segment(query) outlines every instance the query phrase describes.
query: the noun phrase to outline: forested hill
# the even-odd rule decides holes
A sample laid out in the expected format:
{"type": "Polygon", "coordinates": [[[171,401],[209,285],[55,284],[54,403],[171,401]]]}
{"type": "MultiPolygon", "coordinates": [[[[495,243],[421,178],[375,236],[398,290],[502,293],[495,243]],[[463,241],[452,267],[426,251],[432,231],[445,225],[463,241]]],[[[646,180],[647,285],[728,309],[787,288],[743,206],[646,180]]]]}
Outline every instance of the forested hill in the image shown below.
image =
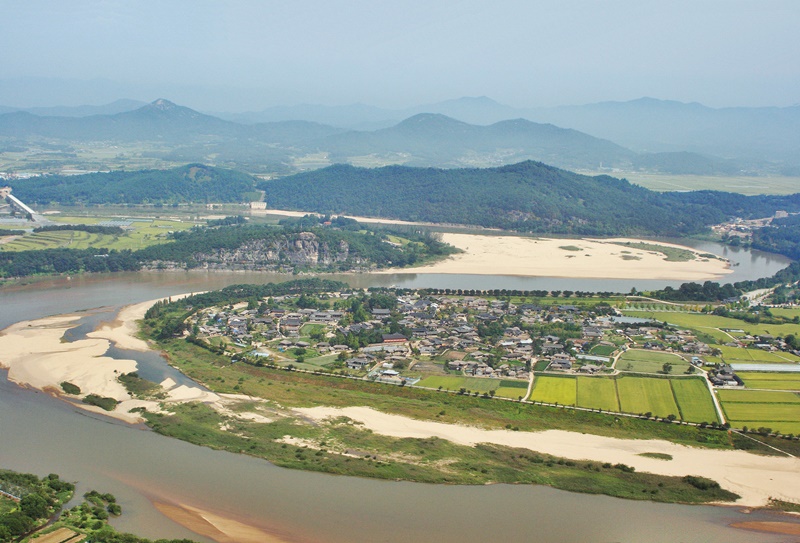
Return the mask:
{"type": "Polygon", "coordinates": [[[47,176],[17,181],[12,184],[14,195],[30,204],[47,204],[53,202],[61,204],[148,203],[225,202],[243,202],[248,200],[248,194],[254,191],[255,178],[242,172],[194,164],[168,170],[119,171],[72,176],[47,176]]]}
{"type": "Polygon", "coordinates": [[[609,176],[589,177],[535,162],[528,161],[504,167],[484,169],[442,169],[393,166],[376,169],[367,169],[341,165],[260,183],[270,207],[340,214],[340,213],[407,220],[478,225],[536,232],[588,235],[680,235],[700,232],[709,225],[722,222],[731,216],[768,216],[778,209],[800,212],[800,196],[774,197],[752,197],[716,192],[682,193],[657,193],[609,176]]]}

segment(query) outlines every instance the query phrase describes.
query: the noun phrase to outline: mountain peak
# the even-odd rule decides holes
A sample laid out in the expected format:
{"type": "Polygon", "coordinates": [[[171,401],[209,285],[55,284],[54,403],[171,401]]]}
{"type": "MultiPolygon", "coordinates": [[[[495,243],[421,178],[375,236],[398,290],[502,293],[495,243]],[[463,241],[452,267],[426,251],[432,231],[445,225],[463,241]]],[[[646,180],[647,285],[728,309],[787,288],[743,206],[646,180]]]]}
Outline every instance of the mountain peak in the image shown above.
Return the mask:
{"type": "Polygon", "coordinates": [[[161,111],[168,111],[177,109],[179,106],[172,102],[165,99],[161,98],[151,102],[150,106],[161,111]]]}

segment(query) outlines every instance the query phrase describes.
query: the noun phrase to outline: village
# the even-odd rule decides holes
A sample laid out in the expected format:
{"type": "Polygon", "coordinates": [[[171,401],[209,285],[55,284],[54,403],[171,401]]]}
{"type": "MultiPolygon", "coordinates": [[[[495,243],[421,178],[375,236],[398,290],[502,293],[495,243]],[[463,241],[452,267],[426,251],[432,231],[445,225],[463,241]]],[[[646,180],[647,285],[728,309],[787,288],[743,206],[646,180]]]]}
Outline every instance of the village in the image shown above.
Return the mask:
{"type": "MultiPolygon", "coordinates": [[[[191,335],[237,360],[359,377],[399,385],[414,385],[434,376],[457,376],[517,381],[532,382],[533,373],[593,374],[610,375],[621,372],[667,374],[675,367],[691,373],[706,374],[704,367],[709,364],[708,377],[717,386],[743,386],[729,365],[719,362],[719,348],[699,340],[691,329],[675,329],[655,320],[626,316],[603,300],[577,305],[558,303],[513,303],[509,297],[434,295],[412,291],[396,295],[388,291],[372,292],[330,292],[315,298],[303,295],[283,296],[232,306],[207,308],[197,314],[190,323],[191,335]],[[661,360],[666,354],[671,362],[644,367],[641,361],[649,358],[661,360]]],[[[756,347],[767,350],[787,348],[779,338],[763,337],[744,339],[756,347]]],[[[741,347],[746,344],[734,339],[727,345],[741,347]]]]}

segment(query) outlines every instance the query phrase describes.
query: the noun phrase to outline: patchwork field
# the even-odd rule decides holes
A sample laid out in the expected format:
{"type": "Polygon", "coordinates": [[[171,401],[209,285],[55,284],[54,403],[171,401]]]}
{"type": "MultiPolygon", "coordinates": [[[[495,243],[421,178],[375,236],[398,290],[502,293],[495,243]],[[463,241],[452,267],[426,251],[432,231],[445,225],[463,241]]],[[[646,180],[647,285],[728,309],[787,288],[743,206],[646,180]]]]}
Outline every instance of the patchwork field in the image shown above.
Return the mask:
{"type": "Polygon", "coordinates": [[[615,379],[599,377],[547,376],[537,376],[530,400],[563,405],[576,405],[580,407],[618,411],[636,414],[650,413],[655,416],[666,417],[671,414],[682,420],[693,422],[719,422],[710,393],[702,378],[655,378],[626,376],[615,379]]]}
{"type": "Polygon", "coordinates": [[[737,375],[742,378],[747,388],[773,390],[777,390],[800,391],[800,373],[782,373],[760,372],[737,372],[737,375]]]}
{"type": "MultiPolygon", "coordinates": [[[[651,318],[661,321],[665,321],[678,327],[696,330],[713,336],[723,343],[730,341],[730,336],[716,329],[733,329],[744,330],[746,334],[757,336],[767,334],[775,336],[784,336],[788,334],[800,334],[800,324],[751,324],[744,321],[732,318],[696,313],[672,311],[639,311],[623,310],[624,314],[636,317],[651,318]]],[[[732,336],[740,336],[745,334],[737,333],[731,333],[732,336]]]]}
{"type": "Polygon", "coordinates": [[[727,418],[733,427],[740,428],[746,426],[753,429],[762,428],[767,428],[784,433],[800,433],[800,397],[791,392],[774,391],[720,390],[718,395],[727,418]]]}
{"type": "Polygon", "coordinates": [[[690,366],[688,362],[683,358],[677,355],[670,353],[665,353],[654,351],[634,349],[630,349],[622,354],[616,363],[615,368],[620,371],[625,371],[647,373],[662,373],[665,362],[672,364],[671,374],[684,373],[690,366]]]}
{"type": "MultiPolygon", "coordinates": [[[[148,246],[167,242],[168,233],[172,231],[186,230],[192,228],[196,223],[158,219],[133,220],[128,230],[122,235],[96,234],[77,230],[57,231],[50,231],[30,233],[0,246],[0,250],[7,251],[20,251],[59,248],[81,249],[94,248],[104,248],[120,250],[137,250],[148,246]]],[[[91,225],[101,224],[104,219],[99,219],[80,217],[56,217],[53,221],[75,223],[91,225]]]]}

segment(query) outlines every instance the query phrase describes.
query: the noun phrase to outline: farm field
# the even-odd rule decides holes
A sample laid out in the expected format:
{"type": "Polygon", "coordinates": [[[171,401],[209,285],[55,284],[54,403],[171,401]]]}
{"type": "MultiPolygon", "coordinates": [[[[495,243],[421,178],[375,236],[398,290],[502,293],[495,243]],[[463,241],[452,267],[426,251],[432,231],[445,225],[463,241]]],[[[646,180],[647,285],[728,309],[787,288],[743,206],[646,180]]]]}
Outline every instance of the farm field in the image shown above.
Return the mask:
{"type": "Polygon", "coordinates": [[[620,411],[615,381],[611,379],[588,377],[579,376],[577,379],[577,404],[582,407],[612,411],[620,411]]]}
{"type": "MultiPolygon", "coordinates": [[[[167,236],[170,231],[188,230],[194,226],[195,222],[186,222],[156,219],[131,221],[130,229],[121,235],[97,234],[77,230],[36,232],[27,234],[1,246],[0,250],[7,251],[20,251],[59,248],[81,249],[94,248],[103,248],[121,250],[137,250],[149,246],[168,242],[167,236]]],[[[89,225],[101,224],[106,220],[123,220],[79,217],[57,217],[53,221],[77,223],[89,225]]]]}
{"type": "Polygon", "coordinates": [[[668,363],[673,365],[671,373],[683,373],[690,367],[689,363],[683,358],[677,355],[670,353],[664,353],[656,351],[633,349],[629,349],[620,356],[615,366],[617,370],[624,371],[648,373],[658,373],[663,371],[663,364],[668,363]]]}
{"type": "Polygon", "coordinates": [[[760,349],[731,347],[724,345],[717,345],[713,347],[720,349],[723,357],[727,363],[750,363],[754,362],[763,363],[795,363],[800,362],[800,358],[788,352],[771,352],[760,349]]]}
{"type": "Polygon", "coordinates": [[[758,389],[777,390],[800,391],[800,373],[780,373],[758,372],[737,372],[737,375],[742,378],[747,388],[758,389]]]}
{"type": "Polygon", "coordinates": [[[691,422],[719,422],[708,388],[700,377],[688,378],[657,378],[625,376],[616,379],[595,377],[553,376],[537,376],[530,400],[589,408],[599,408],[636,414],[643,414],[649,412],[656,416],[665,417],[672,414],[681,419],[691,422]],[[621,405],[617,406],[617,397],[621,405]]]}
{"type": "Polygon", "coordinates": [[[795,394],[778,391],[774,392],[762,391],[730,390],[719,390],[718,394],[724,411],[728,420],[733,427],[740,428],[746,426],[753,429],[762,428],[767,428],[787,434],[800,432],[800,402],[795,394]]]}
{"type": "Polygon", "coordinates": [[[617,348],[616,346],[602,345],[596,345],[591,349],[590,354],[596,356],[610,356],[617,348]]]}
{"type": "MultiPolygon", "coordinates": [[[[768,334],[776,336],[784,336],[788,334],[800,334],[800,324],[751,324],[741,320],[725,317],[695,313],[672,311],[639,311],[623,310],[623,314],[630,316],[655,319],[661,321],[665,321],[680,327],[692,329],[707,333],[724,342],[730,341],[730,336],[716,329],[735,329],[744,330],[747,335],[763,335],[768,334]]],[[[733,336],[740,336],[744,334],[732,333],[733,336]]]]}
{"type": "Polygon", "coordinates": [[[703,378],[691,378],[671,379],[670,382],[674,396],[679,407],[681,419],[692,422],[720,422],[717,415],[709,390],[703,378]]]}
{"type": "Polygon", "coordinates": [[[508,398],[516,400],[520,397],[524,397],[527,392],[528,382],[519,380],[501,380],[500,385],[495,391],[496,396],[508,398]]]}
{"type": "Polygon", "coordinates": [[[576,379],[572,377],[537,376],[534,383],[534,387],[531,394],[530,400],[563,405],[576,405],[576,379]]]}
{"type": "Polygon", "coordinates": [[[716,176],[648,173],[636,172],[625,172],[618,174],[631,182],[655,191],[666,191],[716,190],[739,193],[746,195],[771,194],[792,194],[797,192],[797,187],[800,183],[800,177],[792,176],[716,176]]]}
{"type": "Polygon", "coordinates": [[[502,380],[496,379],[475,377],[459,376],[432,376],[424,379],[417,383],[418,386],[437,388],[441,386],[444,390],[450,390],[457,391],[464,387],[467,391],[483,393],[498,389],[502,380]]]}
{"type": "Polygon", "coordinates": [[[679,418],[680,412],[677,405],[668,379],[652,379],[627,376],[616,381],[621,410],[630,413],[645,413],[649,412],[658,417],[666,417],[671,414],[679,418]]]}
{"type": "Polygon", "coordinates": [[[717,390],[718,397],[722,401],[728,403],[795,403],[800,404],[800,396],[791,392],[779,391],[763,391],[757,390],[753,391],[743,390],[723,390],[717,390]]]}

